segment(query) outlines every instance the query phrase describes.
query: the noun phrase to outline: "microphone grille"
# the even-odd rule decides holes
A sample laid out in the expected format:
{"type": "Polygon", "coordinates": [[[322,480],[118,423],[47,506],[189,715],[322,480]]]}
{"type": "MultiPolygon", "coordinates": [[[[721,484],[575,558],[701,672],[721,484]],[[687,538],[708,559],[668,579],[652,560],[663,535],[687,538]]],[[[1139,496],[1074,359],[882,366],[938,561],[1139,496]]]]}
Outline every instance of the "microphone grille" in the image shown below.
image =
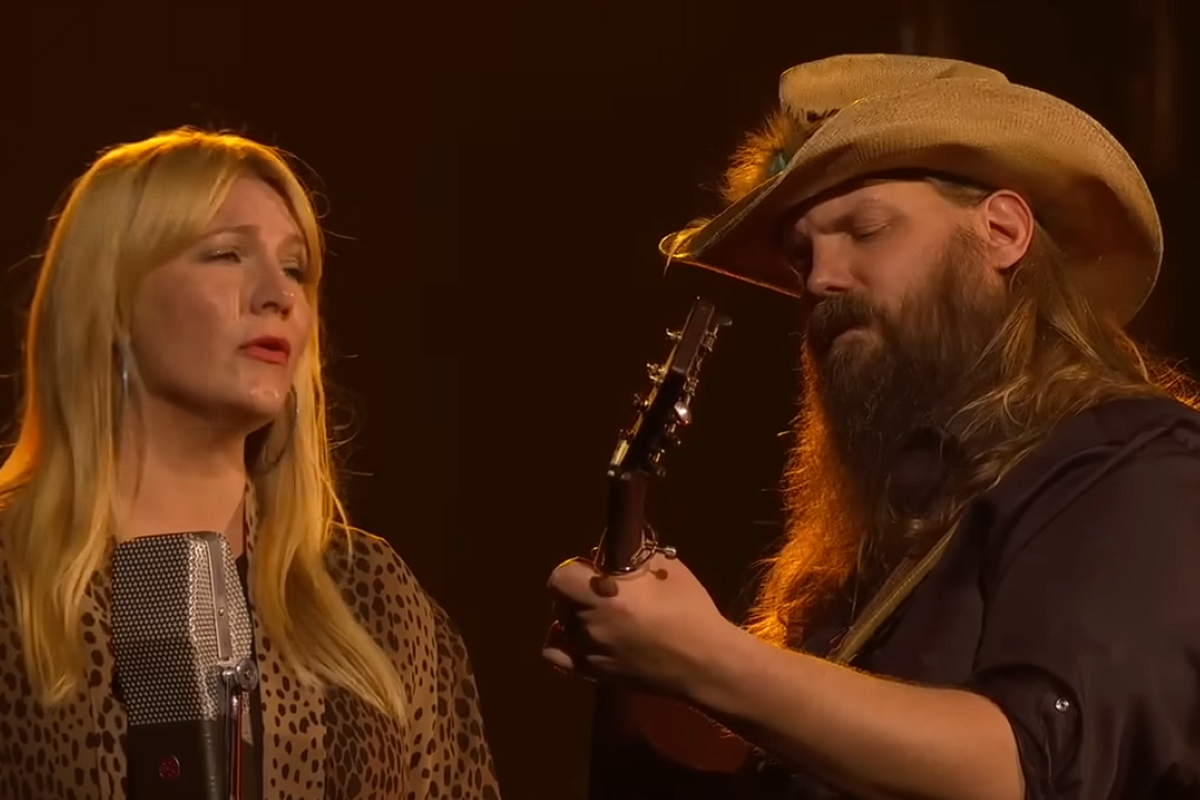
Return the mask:
{"type": "Polygon", "coordinates": [[[112,637],[118,678],[129,716],[130,726],[217,719],[222,711],[221,671],[251,656],[252,627],[236,566],[223,535],[204,532],[142,537],[119,544],[114,550],[113,567],[112,637]]]}

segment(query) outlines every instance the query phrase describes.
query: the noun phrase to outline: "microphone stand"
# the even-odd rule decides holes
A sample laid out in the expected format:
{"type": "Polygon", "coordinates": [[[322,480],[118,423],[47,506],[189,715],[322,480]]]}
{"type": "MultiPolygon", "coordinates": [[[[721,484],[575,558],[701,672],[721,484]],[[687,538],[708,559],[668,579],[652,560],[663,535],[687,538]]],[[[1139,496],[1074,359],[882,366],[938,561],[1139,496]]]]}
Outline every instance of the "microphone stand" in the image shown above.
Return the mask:
{"type": "Polygon", "coordinates": [[[242,732],[245,716],[246,698],[248,694],[257,684],[258,676],[256,667],[252,660],[248,658],[234,664],[224,666],[220,676],[224,710],[226,717],[226,733],[228,746],[226,780],[224,795],[231,800],[242,800],[242,732]]]}

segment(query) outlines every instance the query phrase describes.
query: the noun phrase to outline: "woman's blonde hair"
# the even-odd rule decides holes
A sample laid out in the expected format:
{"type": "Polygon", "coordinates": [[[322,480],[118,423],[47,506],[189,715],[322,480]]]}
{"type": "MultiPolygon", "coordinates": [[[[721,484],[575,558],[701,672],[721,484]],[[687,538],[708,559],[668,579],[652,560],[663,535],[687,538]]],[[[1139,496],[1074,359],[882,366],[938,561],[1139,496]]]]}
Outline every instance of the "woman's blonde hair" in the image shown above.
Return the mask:
{"type": "Polygon", "coordinates": [[[33,299],[26,337],[23,410],[18,440],[0,471],[6,545],[27,669],[36,697],[47,706],[63,701],[80,686],[84,673],[80,609],[96,572],[103,569],[113,541],[117,422],[123,401],[118,350],[130,327],[133,302],[142,277],[196,242],[239,177],[250,176],[267,182],[285,199],[307,242],[311,276],[306,288],[314,311],[314,330],[295,377],[296,419],[271,424],[247,444],[248,467],[260,465],[263,453],[273,453],[271,469],[250,470],[261,517],[250,575],[258,621],[300,679],[313,684],[337,684],[399,720],[405,719],[406,701],[401,678],[367,631],[359,625],[325,566],[327,546],[350,530],[336,491],[327,425],[316,287],[322,266],[323,236],[308,193],[280,151],[236,135],[182,128],[106,151],[73,186],[52,230],[33,299]]]}

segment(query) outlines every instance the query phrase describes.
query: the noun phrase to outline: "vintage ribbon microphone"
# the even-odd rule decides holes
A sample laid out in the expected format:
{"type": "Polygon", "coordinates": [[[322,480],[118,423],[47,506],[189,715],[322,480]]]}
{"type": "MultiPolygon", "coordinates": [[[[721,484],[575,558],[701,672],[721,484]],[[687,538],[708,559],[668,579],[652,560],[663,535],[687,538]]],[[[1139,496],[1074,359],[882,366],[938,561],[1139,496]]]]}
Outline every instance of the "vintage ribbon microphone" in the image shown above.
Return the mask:
{"type": "MultiPolygon", "coordinates": [[[[615,575],[635,571],[657,551],[673,557],[674,549],[660,546],[646,519],[646,491],[649,480],[665,475],[662,459],[668,449],[679,442],[680,431],[691,422],[691,405],[703,359],[713,348],[719,329],[731,323],[727,317],[719,316],[712,304],[697,298],[681,330],[667,333],[674,346],[664,363],[647,365],[652,385],[648,395],[635,397],[636,416],[632,425],[621,433],[608,467],[609,492],[606,528],[593,555],[597,569],[615,575]]],[[[619,686],[600,682],[595,691],[588,800],[622,800],[654,796],[649,783],[639,777],[637,765],[647,748],[645,722],[648,713],[657,713],[656,699],[619,686]]]]}
{"type": "Polygon", "coordinates": [[[112,634],[119,695],[128,711],[127,756],[127,793],[129,800],[246,800],[242,790],[244,732],[249,730],[244,701],[259,679],[252,657],[252,626],[238,572],[225,538],[217,533],[199,532],[140,537],[116,545],[112,571],[112,634]]]}

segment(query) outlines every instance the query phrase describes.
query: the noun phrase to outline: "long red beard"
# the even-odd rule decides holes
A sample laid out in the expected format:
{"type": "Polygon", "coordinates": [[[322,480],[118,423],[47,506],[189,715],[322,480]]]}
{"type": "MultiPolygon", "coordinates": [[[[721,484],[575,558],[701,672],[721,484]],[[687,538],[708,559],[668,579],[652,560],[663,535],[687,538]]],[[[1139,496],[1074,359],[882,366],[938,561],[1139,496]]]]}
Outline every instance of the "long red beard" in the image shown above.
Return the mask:
{"type": "Polygon", "coordinates": [[[926,289],[891,319],[852,297],[833,298],[814,312],[802,352],[803,393],[784,488],[788,521],[786,543],[774,568],[802,574],[808,585],[792,587],[807,598],[800,605],[818,606],[855,576],[867,592],[884,577],[911,543],[903,540],[907,513],[887,490],[897,451],[910,433],[922,427],[942,428],[956,409],[987,388],[994,377],[981,358],[1009,310],[1006,296],[983,288],[973,269],[979,269],[978,243],[961,235],[950,242],[926,289]],[[836,333],[852,325],[869,325],[868,335],[832,343],[836,333]]]}

